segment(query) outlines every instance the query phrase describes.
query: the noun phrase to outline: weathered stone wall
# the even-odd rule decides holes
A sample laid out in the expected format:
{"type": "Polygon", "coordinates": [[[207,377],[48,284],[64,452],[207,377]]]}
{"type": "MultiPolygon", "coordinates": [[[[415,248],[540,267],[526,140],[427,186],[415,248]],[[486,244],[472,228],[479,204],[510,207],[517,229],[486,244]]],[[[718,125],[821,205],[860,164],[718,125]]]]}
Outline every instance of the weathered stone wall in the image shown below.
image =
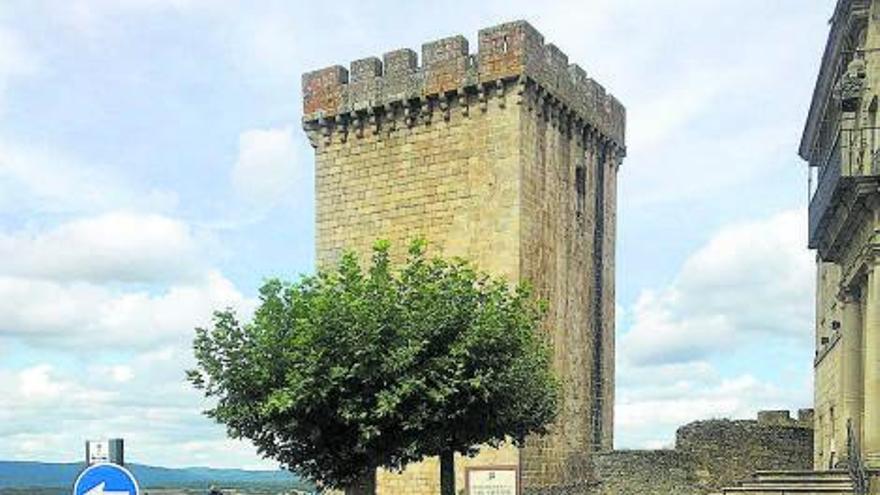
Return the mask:
{"type": "Polygon", "coordinates": [[[813,442],[813,426],[794,420],[783,421],[777,415],[761,420],[712,420],[693,423],[678,429],[675,450],[689,455],[694,461],[694,468],[700,475],[702,485],[716,490],[749,477],[757,470],[807,470],[812,468],[813,442]]]}
{"type": "Polygon", "coordinates": [[[620,451],[594,456],[593,463],[597,481],[591,490],[571,493],[589,493],[599,495],[622,495],[709,494],[749,478],[758,470],[809,470],[812,464],[812,410],[801,410],[797,419],[792,419],[787,411],[761,411],[757,420],[713,420],[693,422],[678,429],[675,450],[639,451],[620,451]]]}
{"type": "MultiPolygon", "coordinates": [[[[559,417],[549,436],[531,439],[521,453],[515,448],[488,449],[476,458],[457,462],[457,481],[462,488],[466,465],[518,465],[525,487],[580,485],[590,476],[590,452],[611,448],[613,427],[614,233],[617,168],[623,156],[624,109],[598,85],[525,22],[516,22],[482,30],[478,55],[468,55],[466,39],[458,36],[422,45],[422,68],[417,67],[415,53],[404,49],[384,55],[384,64],[375,57],[353,62],[350,73],[337,66],[304,75],[304,126],[316,151],[317,247],[319,265],[331,263],[347,248],[365,253],[378,237],[394,242],[398,258],[409,240],[422,235],[433,243],[433,251],[474,260],[479,268],[512,280],[529,279],[551,308],[545,326],[554,344],[554,365],[563,383],[563,399],[559,417]]],[[[436,458],[410,467],[403,474],[380,472],[377,481],[380,493],[437,494],[440,470],[436,458]]]]}
{"type": "Polygon", "coordinates": [[[598,495],[697,495],[704,493],[695,469],[695,461],[689,454],[672,450],[641,451],[637,450],[629,451],[624,450],[598,455],[594,460],[596,476],[601,482],[591,492],[598,495]]]}

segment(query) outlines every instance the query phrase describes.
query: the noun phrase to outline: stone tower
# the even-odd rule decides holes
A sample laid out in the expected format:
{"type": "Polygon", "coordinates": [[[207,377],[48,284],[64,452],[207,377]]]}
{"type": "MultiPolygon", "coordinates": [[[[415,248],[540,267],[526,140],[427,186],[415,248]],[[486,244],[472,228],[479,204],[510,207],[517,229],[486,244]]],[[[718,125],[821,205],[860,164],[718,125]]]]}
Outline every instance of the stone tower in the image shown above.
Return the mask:
{"type": "MultiPolygon", "coordinates": [[[[563,400],[559,418],[550,435],[530,440],[526,448],[485,449],[477,458],[457,460],[457,486],[463,487],[467,470],[486,465],[515,467],[527,492],[577,485],[589,477],[590,452],[612,449],[614,382],[614,267],[617,171],[624,155],[625,108],[608,93],[529,24],[519,21],[480,30],[477,54],[470,54],[466,38],[456,36],[422,44],[420,66],[415,51],[404,49],[352,62],[349,70],[337,65],[303,75],[304,126],[316,154],[318,264],[333,262],[345,248],[367,253],[376,238],[386,238],[402,249],[415,236],[423,236],[446,256],[461,255],[473,261],[483,270],[515,280],[528,279],[550,304],[546,326],[555,348],[554,365],[563,382],[563,400]]],[[[377,479],[379,494],[438,494],[439,472],[437,460],[428,460],[399,474],[380,472],[377,479]]]]}
{"type": "Polygon", "coordinates": [[[838,0],[831,24],[831,28],[799,153],[810,164],[812,193],[809,209],[809,246],[817,251],[816,339],[815,368],[815,468],[823,469],[852,462],[865,464],[870,468],[880,468],[880,255],[880,132],[877,116],[880,93],[880,0],[838,0]]]}

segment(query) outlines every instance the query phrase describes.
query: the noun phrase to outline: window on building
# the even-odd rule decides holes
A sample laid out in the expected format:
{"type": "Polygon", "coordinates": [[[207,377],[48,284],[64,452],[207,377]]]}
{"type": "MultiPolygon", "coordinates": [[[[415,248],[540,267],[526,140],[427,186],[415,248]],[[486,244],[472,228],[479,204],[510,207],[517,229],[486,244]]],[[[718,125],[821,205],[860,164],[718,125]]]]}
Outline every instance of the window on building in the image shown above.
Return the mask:
{"type": "Polygon", "coordinates": [[[576,208],[578,218],[582,217],[584,213],[586,201],[586,169],[583,163],[579,163],[575,169],[576,208]]]}

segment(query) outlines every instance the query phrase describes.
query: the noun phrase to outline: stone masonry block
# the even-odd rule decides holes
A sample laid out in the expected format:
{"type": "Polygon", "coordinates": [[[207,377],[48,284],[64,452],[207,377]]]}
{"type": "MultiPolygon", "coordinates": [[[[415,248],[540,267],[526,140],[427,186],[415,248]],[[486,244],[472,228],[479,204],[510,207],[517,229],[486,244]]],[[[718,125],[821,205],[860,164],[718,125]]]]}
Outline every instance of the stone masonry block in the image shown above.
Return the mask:
{"type": "MultiPolygon", "coordinates": [[[[577,67],[569,67],[566,54],[552,44],[545,45],[543,36],[526,21],[516,21],[484,29],[479,32],[477,54],[468,54],[468,40],[462,36],[454,36],[426,43],[422,47],[422,68],[418,67],[417,55],[413,50],[403,49],[386,53],[381,60],[371,57],[351,62],[351,73],[338,65],[303,75],[303,122],[307,130],[314,130],[323,118],[341,115],[345,121],[347,113],[368,111],[372,108],[408,108],[418,100],[458,92],[478,93],[476,86],[491,85],[490,98],[495,95],[495,88],[502,88],[513,79],[523,77],[536,82],[544,92],[560,104],[553,107],[564,112],[572,111],[622,148],[624,144],[625,112],[622,105],[577,67]]],[[[429,114],[433,108],[445,108],[442,104],[426,108],[429,114]]],[[[393,109],[389,115],[401,115],[393,109]]]]}
{"type": "Polygon", "coordinates": [[[438,63],[460,58],[468,55],[468,41],[464,36],[458,35],[422,44],[422,64],[426,67],[438,63]]]}
{"type": "Polygon", "coordinates": [[[386,77],[394,77],[411,74],[417,70],[417,54],[412,49],[399,49],[384,54],[383,56],[385,73],[386,77]]]}
{"type": "Polygon", "coordinates": [[[549,90],[555,94],[560,98],[567,99],[571,93],[568,75],[568,57],[556,46],[552,44],[548,44],[544,46],[544,63],[541,64],[540,71],[535,74],[535,78],[549,90]]]}
{"type": "Polygon", "coordinates": [[[382,90],[382,63],[376,56],[358,60],[351,62],[351,81],[348,88],[347,101],[349,109],[353,111],[365,110],[371,107],[380,105],[382,90]]]}
{"type": "Polygon", "coordinates": [[[455,36],[423,44],[422,49],[422,60],[425,79],[423,91],[423,95],[441,94],[448,91],[453,91],[463,86],[465,82],[468,65],[468,40],[462,36],[455,36]]]}
{"type": "Polygon", "coordinates": [[[417,54],[411,49],[401,49],[383,54],[385,75],[383,79],[382,98],[384,102],[398,101],[402,102],[421,96],[423,87],[423,73],[417,69],[417,54]]]}
{"type": "Polygon", "coordinates": [[[354,83],[371,80],[382,75],[382,63],[377,57],[369,57],[351,62],[350,74],[351,82],[354,83]]]}
{"type": "Polygon", "coordinates": [[[306,73],[302,77],[302,86],[304,107],[303,112],[306,117],[314,115],[332,114],[337,113],[344,103],[345,86],[348,81],[348,71],[342,66],[336,65],[315,71],[306,73]]]}
{"type": "Polygon", "coordinates": [[[478,51],[481,82],[503,78],[517,76],[530,69],[537,69],[543,61],[543,36],[526,21],[517,21],[479,30],[479,47],[478,51]]]}
{"type": "Polygon", "coordinates": [[[570,98],[570,104],[577,113],[582,116],[586,116],[590,107],[589,101],[589,78],[585,70],[576,64],[570,64],[567,69],[572,88],[570,98]]]}

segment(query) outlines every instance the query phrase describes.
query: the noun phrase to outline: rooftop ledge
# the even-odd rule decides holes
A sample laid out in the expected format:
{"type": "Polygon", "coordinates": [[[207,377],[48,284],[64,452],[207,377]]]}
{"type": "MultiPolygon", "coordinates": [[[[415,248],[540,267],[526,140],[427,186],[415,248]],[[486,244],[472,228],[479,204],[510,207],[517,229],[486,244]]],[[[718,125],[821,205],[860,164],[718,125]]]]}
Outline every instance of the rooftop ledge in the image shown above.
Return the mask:
{"type": "Polygon", "coordinates": [[[407,48],[385,53],[382,59],[371,57],[350,62],[350,70],[338,65],[302,74],[303,122],[313,122],[341,115],[371,111],[388,106],[464,92],[476,92],[509,81],[528,81],[540,87],[544,94],[556,99],[585,123],[618,145],[624,148],[625,132],[625,107],[598,83],[591,79],[579,65],[568,63],[568,57],[553,44],[544,44],[544,37],[526,21],[516,21],[480,30],[478,53],[469,55],[468,40],[460,35],[422,44],[422,66],[418,65],[416,52],[407,48]]]}

